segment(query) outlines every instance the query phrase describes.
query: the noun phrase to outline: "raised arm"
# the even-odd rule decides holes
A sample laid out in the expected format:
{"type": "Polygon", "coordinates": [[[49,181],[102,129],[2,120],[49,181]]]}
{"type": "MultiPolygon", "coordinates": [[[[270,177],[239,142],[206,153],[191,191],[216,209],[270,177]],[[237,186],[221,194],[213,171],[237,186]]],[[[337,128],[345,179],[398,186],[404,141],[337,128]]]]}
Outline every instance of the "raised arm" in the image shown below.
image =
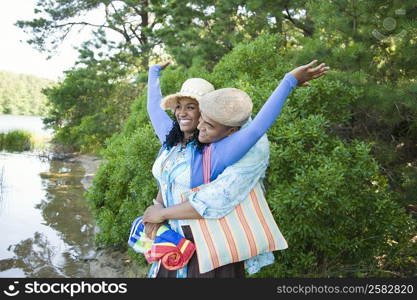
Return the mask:
{"type": "Polygon", "coordinates": [[[159,80],[159,74],[162,69],[161,65],[154,65],[149,68],[148,79],[147,102],[147,108],[148,114],[151,120],[152,125],[161,143],[164,143],[166,136],[172,128],[173,122],[166,112],[160,107],[162,97],[159,80]]]}
{"type": "Polygon", "coordinates": [[[226,166],[231,165],[244,156],[249,150],[267,131],[273,124],[280,114],[283,106],[289,94],[295,86],[310,86],[308,81],[319,77],[325,74],[330,69],[323,64],[315,68],[312,66],[318,61],[312,61],[311,63],[299,67],[286,74],[278,86],[271,95],[251,123],[247,126],[239,130],[227,137],[217,142],[216,146],[221,148],[223,164],[226,166]]]}

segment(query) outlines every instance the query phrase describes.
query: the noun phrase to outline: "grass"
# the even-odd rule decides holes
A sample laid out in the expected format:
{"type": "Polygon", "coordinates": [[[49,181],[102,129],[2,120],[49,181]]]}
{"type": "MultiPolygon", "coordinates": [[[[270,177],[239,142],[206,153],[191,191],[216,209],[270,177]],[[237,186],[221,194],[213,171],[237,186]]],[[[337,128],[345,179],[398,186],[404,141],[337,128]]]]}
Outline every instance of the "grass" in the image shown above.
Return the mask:
{"type": "Polygon", "coordinates": [[[50,139],[50,137],[40,136],[34,135],[28,132],[21,130],[15,130],[5,133],[0,133],[0,150],[5,150],[9,152],[17,152],[28,151],[36,149],[43,150],[47,147],[47,143],[50,139]]]}

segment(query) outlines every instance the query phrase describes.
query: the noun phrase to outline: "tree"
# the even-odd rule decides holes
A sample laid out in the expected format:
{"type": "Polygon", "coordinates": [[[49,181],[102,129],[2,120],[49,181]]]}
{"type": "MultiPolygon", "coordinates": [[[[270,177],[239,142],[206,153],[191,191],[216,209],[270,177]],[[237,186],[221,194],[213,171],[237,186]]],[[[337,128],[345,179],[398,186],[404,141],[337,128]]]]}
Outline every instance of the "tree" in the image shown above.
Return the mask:
{"type": "Polygon", "coordinates": [[[66,72],[65,79],[56,86],[46,89],[45,93],[51,105],[48,115],[44,122],[55,131],[54,141],[67,146],[71,150],[96,151],[104,147],[105,140],[120,130],[123,123],[130,114],[130,106],[137,95],[138,87],[135,83],[130,82],[132,72],[136,72],[135,67],[126,68],[117,61],[107,60],[102,60],[95,62],[90,61],[88,66],[75,68],[66,72]]]}
{"type": "Polygon", "coordinates": [[[54,81],[25,74],[19,74],[11,72],[1,71],[0,74],[0,113],[10,114],[33,115],[45,116],[47,112],[47,99],[42,92],[43,89],[53,86],[55,83],[54,81]]]}
{"type": "Polygon", "coordinates": [[[165,50],[176,59],[178,63],[190,66],[195,58],[210,68],[225,54],[232,50],[233,46],[245,39],[252,40],[262,33],[271,32],[283,35],[283,23],[287,22],[302,32],[306,36],[311,36],[314,32],[314,25],[303,1],[247,0],[180,0],[176,1],[162,0],[67,0],[57,1],[39,0],[35,12],[41,17],[28,21],[19,21],[15,24],[31,35],[27,42],[40,51],[45,51],[52,54],[71,31],[80,30],[86,27],[92,29],[96,39],[84,45],[97,54],[103,55],[103,46],[105,46],[104,53],[111,53],[117,48],[119,52],[127,51],[135,57],[140,58],[140,64],[146,69],[150,56],[159,54],[157,46],[165,50]],[[87,19],[90,11],[102,12],[102,19],[91,21],[87,19]],[[112,31],[121,37],[118,44],[108,39],[106,34],[112,31]]]}
{"type": "Polygon", "coordinates": [[[40,51],[45,51],[51,53],[63,42],[69,33],[77,29],[81,30],[86,27],[92,29],[96,37],[95,48],[106,46],[108,51],[117,49],[122,52],[129,51],[133,56],[141,58],[141,64],[147,68],[150,52],[159,42],[152,37],[152,30],[160,21],[160,15],[155,13],[161,1],[137,0],[126,0],[122,1],[110,0],[67,0],[59,1],[39,0],[34,13],[41,15],[41,17],[28,21],[19,20],[16,25],[23,29],[32,36],[26,41],[40,51]],[[117,45],[114,41],[110,41],[105,37],[108,31],[116,33],[121,37],[121,41],[117,45]],[[87,17],[87,13],[93,11],[100,11],[103,18],[99,20],[89,21],[87,17]]]}
{"type": "Polygon", "coordinates": [[[254,39],[262,33],[273,33],[281,36],[285,34],[283,27],[285,22],[291,27],[301,31],[305,36],[311,36],[314,31],[314,26],[301,1],[251,0],[247,1],[239,0],[181,0],[173,2],[167,2],[166,8],[170,17],[163,19],[162,27],[156,30],[155,34],[161,39],[166,47],[166,51],[174,57],[177,62],[188,67],[195,61],[211,69],[222,57],[233,49],[236,44],[246,40],[248,42],[254,39]]]}

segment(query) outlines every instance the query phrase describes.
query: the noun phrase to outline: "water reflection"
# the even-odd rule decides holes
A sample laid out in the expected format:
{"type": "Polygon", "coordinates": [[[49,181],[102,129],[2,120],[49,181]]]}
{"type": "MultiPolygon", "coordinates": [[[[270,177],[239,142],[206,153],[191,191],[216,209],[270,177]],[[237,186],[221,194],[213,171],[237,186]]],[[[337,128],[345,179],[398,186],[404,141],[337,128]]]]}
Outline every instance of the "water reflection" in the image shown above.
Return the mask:
{"type": "Polygon", "coordinates": [[[80,182],[84,172],[81,166],[73,163],[57,161],[46,162],[33,155],[0,153],[0,168],[4,167],[4,176],[7,188],[0,208],[0,225],[3,231],[9,234],[0,236],[0,277],[90,277],[89,265],[82,259],[94,254],[94,222],[83,197],[84,190],[80,182]]]}
{"type": "Polygon", "coordinates": [[[52,161],[49,173],[41,173],[42,182],[47,192],[45,198],[35,207],[42,211],[42,215],[46,225],[57,230],[60,234],[62,239],[69,245],[74,246],[79,245],[80,251],[84,252],[85,248],[90,248],[94,245],[90,244],[94,234],[93,218],[83,197],[83,187],[80,182],[84,173],[83,169],[75,164],[67,163],[63,163],[59,161],[52,161]]]}
{"type": "Polygon", "coordinates": [[[7,259],[0,261],[0,270],[3,271],[9,269],[15,269],[22,270],[26,277],[64,277],[63,273],[58,267],[54,266],[53,258],[56,250],[49,242],[46,236],[42,233],[36,232],[33,237],[22,241],[18,244],[8,248],[13,251],[15,255],[12,259],[7,259]]]}
{"type": "Polygon", "coordinates": [[[4,173],[4,167],[3,165],[0,169],[0,211],[1,209],[1,205],[3,197],[3,196],[5,190],[4,173]]]}

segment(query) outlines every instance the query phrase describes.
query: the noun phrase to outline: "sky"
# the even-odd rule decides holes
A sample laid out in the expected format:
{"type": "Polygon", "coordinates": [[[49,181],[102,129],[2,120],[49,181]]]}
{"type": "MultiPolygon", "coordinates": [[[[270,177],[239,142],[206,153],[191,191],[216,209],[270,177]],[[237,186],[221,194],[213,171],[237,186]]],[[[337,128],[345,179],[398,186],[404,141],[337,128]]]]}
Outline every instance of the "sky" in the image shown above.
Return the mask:
{"type": "MultiPolygon", "coordinates": [[[[78,52],[73,47],[80,45],[80,36],[75,33],[70,34],[67,39],[58,49],[57,55],[47,61],[47,54],[38,52],[25,42],[29,37],[24,31],[13,24],[18,20],[31,20],[35,17],[34,10],[37,0],[2,0],[0,3],[0,71],[10,71],[18,73],[30,74],[54,80],[58,80],[63,78],[63,71],[71,68],[74,64],[78,56],[78,52]]],[[[89,34],[87,31],[81,33],[84,37],[88,38],[89,34]]]]}

